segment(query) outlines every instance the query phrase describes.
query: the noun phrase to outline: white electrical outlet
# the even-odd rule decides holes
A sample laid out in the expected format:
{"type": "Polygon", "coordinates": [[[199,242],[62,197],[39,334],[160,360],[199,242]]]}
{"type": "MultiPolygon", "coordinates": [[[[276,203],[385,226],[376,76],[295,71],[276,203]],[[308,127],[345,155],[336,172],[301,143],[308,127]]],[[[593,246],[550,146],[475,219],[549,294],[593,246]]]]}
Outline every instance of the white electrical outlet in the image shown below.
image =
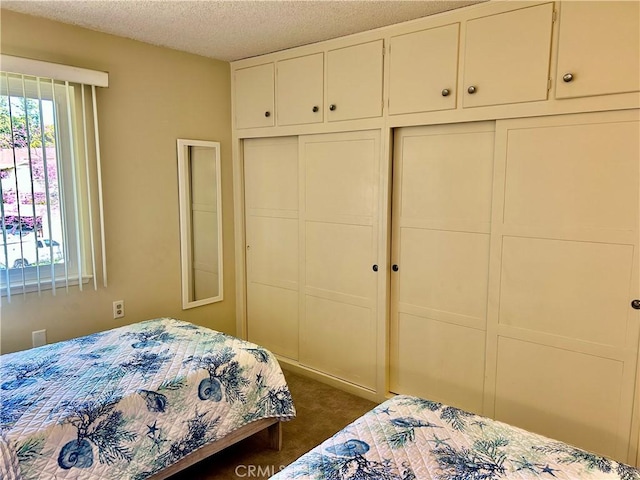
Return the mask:
{"type": "Polygon", "coordinates": [[[125,316],[125,309],[124,300],[118,300],[113,302],[113,317],[114,319],[121,318],[125,316]]]}
{"type": "Polygon", "coordinates": [[[32,341],[33,347],[37,347],[45,345],[47,343],[46,336],[46,330],[41,330],[37,331],[33,331],[32,334],[32,341]]]}

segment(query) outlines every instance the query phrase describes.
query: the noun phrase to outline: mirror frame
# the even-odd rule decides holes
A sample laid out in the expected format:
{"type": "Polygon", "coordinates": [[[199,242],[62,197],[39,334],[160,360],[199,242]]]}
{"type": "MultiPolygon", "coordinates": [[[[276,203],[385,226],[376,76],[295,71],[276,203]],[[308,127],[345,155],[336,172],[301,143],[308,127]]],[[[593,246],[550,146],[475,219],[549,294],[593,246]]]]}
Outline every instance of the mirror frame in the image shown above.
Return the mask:
{"type": "Polygon", "coordinates": [[[180,238],[182,296],[182,310],[222,301],[223,297],[223,254],[221,182],[220,155],[220,142],[186,139],[177,139],[178,175],[179,197],[180,238]],[[193,280],[193,233],[191,195],[192,186],[191,181],[191,168],[190,147],[204,147],[213,149],[215,156],[216,186],[216,204],[218,251],[218,295],[198,300],[192,300],[193,280]]]}

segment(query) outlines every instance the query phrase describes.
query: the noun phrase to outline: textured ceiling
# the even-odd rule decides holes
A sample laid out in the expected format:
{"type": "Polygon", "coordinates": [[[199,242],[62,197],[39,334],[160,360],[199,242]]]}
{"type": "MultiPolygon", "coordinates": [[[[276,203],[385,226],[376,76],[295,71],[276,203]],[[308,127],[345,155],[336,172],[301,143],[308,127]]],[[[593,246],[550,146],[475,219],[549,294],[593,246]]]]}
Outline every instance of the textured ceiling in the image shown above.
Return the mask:
{"type": "Polygon", "coordinates": [[[398,0],[232,0],[202,0],[196,1],[150,0],[52,0],[46,1],[20,0],[1,0],[0,6],[6,9],[80,26],[99,31],[222,60],[232,61],[338,37],[430,15],[480,2],[480,0],[430,0],[426,1],[398,0]]]}

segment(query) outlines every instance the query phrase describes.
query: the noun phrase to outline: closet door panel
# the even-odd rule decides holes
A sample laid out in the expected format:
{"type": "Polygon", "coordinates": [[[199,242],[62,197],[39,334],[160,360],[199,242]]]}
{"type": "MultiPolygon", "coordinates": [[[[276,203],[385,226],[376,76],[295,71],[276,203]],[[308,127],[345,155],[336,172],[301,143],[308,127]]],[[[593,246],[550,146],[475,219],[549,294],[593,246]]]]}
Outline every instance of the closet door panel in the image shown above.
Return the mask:
{"type": "Polygon", "coordinates": [[[402,233],[400,262],[401,268],[398,272],[400,292],[399,301],[403,308],[416,307],[442,313],[454,318],[461,322],[483,328],[485,323],[488,261],[489,263],[489,234],[484,234],[405,228],[402,233]]]}
{"type": "Polygon", "coordinates": [[[498,380],[496,391],[496,419],[533,431],[542,431],[547,435],[610,457],[616,457],[616,445],[620,440],[616,427],[619,420],[620,396],[615,394],[623,380],[623,362],[591,355],[571,352],[563,349],[507,338],[500,338],[497,370],[498,380]]]}
{"type": "MultiPolygon", "coordinates": [[[[452,137],[447,134],[437,134],[441,129],[434,129],[432,134],[422,130],[422,134],[412,136],[408,133],[403,139],[403,172],[400,205],[403,222],[415,221],[431,222],[439,226],[443,222],[462,222],[489,226],[491,215],[491,196],[494,134],[490,131],[482,132],[459,133],[452,137]]],[[[420,129],[410,130],[419,133],[420,129]]]]}
{"type": "Polygon", "coordinates": [[[378,202],[380,151],[379,131],[338,134],[316,135],[300,137],[300,262],[300,280],[303,290],[300,300],[300,364],[372,390],[376,390],[377,339],[377,290],[382,268],[372,269],[377,262],[378,246],[378,202]]]}
{"type": "Polygon", "coordinates": [[[560,127],[545,127],[510,131],[507,155],[504,219],[506,224],[565,228],[632,229],[637,227],[638,217],[637,186],[639,171],[638,158],[629,154],[629,141],[637,132],[637,124],[630,122],[614,122],[605,124],[591,124],[560,127]]]}
{"type": "Polygon", "coordinates": [[[477,361],[485,356],[485,332],[474,328],[470,328],[413,315],[401,313],[398,317],[399,331],[398,341],[399,345],[397,362],[395,366],[394,385],[393,390],[445,403],[451,399],[457,399],[457,407],[478,413],[482,409],[484,374],[484,363],[477,361]]]}
{"type": "Polygon", "coordinates": [[[375,288],[375,273],[372,269],[371,246],[373,242],[373,232],[370,226],[347,225],[316,222],[308,222],[306,228],[306,287],[367,299],[375,288]]]}
{"type": "Polygon", "coordinates": [[[250,282],[247,287],[247,310],[250,321],[248,323],[248,340],[266,347],[274,353],[294,360],[298,358],[298,291],[276,287],[256,282],[250,282]]]}
{"type": "Polygon", "coordinates": [[[304,152],[305,156],[305,212],[307,218],[312,218],[319,221],[327,218],[352,223],[361,219],[368,223],[376,207],[374,200],[377,184],[377,163],[371,162],[375,154],[376,145],[373,141],[355,139],[349,141],[308,144],[304,152]]]}
{"type": "Polygon", "coordinates": [[[503,241],[502,260],[500,312],[499,324],[620,348],[624,347],[627,328],[629,281],[632,274],[633,246],[601,243],[515,237],[505,237],[503,241]]]}
{"type": "Polygon", "coordinates": [[[395,393],[415,394],[477,412],[482,412],[485,359],[485,338],[490,238],[490,226],[494,136],[494,125],[491,121],[477,123],[408,128],[396,131],[393,175],[392,262],[399,267],[391,275],[390,349],[390,390],[395,393]]]}
{"type": "Polygon", "coordinates": [[[301,338],[301,363],[320,371],[371,389],[375,388],[376,357],[375,352],[375,321],[370,308],[308,295],[305,300],[305,320],[303,334],[301,338]]]}
{"type": "Polygon", "coordinates": [[[639,258],[640,130],[639,111],[620,111],[501,121],[497,123],[488,320],[486,406],[487,415],[628,463],[634,399],[640,317],[630,302],[640,296],[639,258]]]}
{"type": "Polygon", "coordinates": [[[270,282],[284,288],[297,288],[298,280],[298,260],[297,256],[298,244],[298,223],[297,219],[252,216],[246,219],[247,256],[250,260],[247,265],[247,275],[254,281],[265,283],[270,282]]]}
{"type": "Polygon", "coordinates": [[[275,353],[295,360],[298,356],[299,255],[298,184],[298,141],[294,136],[274,139],[252,139],[244,141],[245,224],[246,246],[246,298],[248,339],[265,347],[275,353]]]}

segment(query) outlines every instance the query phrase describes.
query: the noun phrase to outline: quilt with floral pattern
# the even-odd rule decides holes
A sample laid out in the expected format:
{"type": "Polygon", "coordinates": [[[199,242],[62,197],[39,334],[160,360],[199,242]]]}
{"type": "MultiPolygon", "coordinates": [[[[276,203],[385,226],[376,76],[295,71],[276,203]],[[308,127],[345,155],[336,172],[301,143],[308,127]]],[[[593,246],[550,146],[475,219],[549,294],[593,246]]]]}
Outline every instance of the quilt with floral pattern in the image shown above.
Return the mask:
{"type": "Polygon", "coordinates": [[[272,354],[259,346],[216,331],[174,319],[161,318],[0,357],[0,479],[84,479],[95,480],[128,479],[141,480],[173,464],[204,445],[214,442],[242,426],[263,418],[293,419],[295,411],[291,396],[278,362],[272,354]]]}
{"type": "Polygon", "coordinates": [[[501,479],[526,480],[532,479],[640,480],[640,471],[630,466],[518,428],[439,403],[415,397],[401,395],[388,400],[361,417],[272,477],[271,480],[299,479],[316,480],[495,480],[501,479]]]}

